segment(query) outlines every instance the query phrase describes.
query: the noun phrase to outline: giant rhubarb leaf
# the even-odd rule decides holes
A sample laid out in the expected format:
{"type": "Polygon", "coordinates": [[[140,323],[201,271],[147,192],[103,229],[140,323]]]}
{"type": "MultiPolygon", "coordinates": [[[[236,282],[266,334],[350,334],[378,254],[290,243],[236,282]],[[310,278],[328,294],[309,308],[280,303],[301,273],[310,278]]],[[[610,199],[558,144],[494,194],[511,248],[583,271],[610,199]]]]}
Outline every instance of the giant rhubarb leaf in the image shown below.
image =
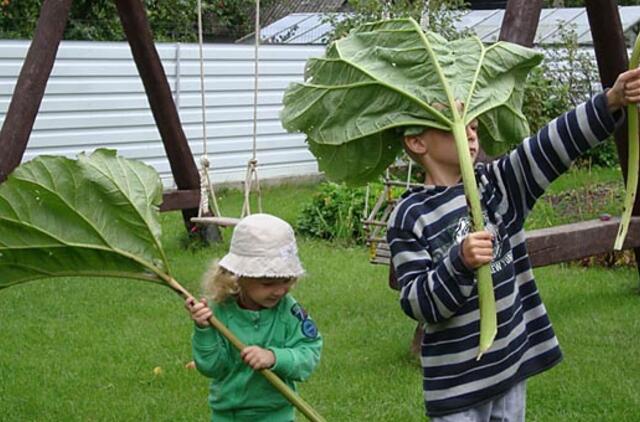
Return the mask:
{"type": "MultiPolygon", "coordinates": [[[[83,154],[76,160],[55,156],[41,156],[18,167],[0,187],[0,290],[20,283],[43,278],[74,276],[100,276],[138,279],[165,284],[184,298],[192,297],[170,274],[167,260],[160,242],[161,229],[158,216],[158,209],[162,199],[162,183],[154,169],[144,164],[116,156],[115,151],[99,150],[88,156],[83,154]]],[[[265,369],[260,372],[294,405],[311,421],[324,421],[321,416],[271,371],[265,369]]],[[[240,350],[246,346],[213,315],[208,321],[240,350]]]]}
{"type": "Polygon", "coordinates": [[[324,57],[310,59],[307,65],[304,82],[292,84],[285,94],[282,121],[287,130],[305,132],[311,150],[317,158],[321,169],[331,179],[356,184],[363,184],[379,175],[394,159],[401,148],[401,143],[406,127],[431,127],[452,130],[454,123],[466,124],[479,118],[479,136],[483,147],[490,155],[502,152],[528,135],[527,121],[520,111],[523,99],[524,83],[529,70],[539,62],[542,56],[534,51],[514,44],[499,42],[487,47],[476,37],[448,41],[434,33],[424,33],[413,19],[399,19],[370,23],[359,27],[348,36],[332,44],[324,57]],[[457,120],[449,105],[455,100],[465,105],[457,120]]]}
{"type": "Polygon", "coordinates": [[[168,264],[160,243],[160,227],[157,210],[162,198],[162,186],[156,171],[144,164],[119,157],[113,151],[99,150],[89,156],[82,155],[76,160],[55,156],[42,156],[17,168],[0,188],[0,288],[39,278],[70,275],[126,277],[160,282],[168,277],[168,264]]]}
{"type": "MultiPolygon", "coordinates": [[[[282,121],[286,129],[305,133],[311,150],[317,157],[320,169],[325,172],[328,178],[353,184],[363,184],[375,178],[393,161],[400,150],[405,133],[418,133],[428,127],[452,131],[455,138],[464,186],[474,231],[483,230],[484,225],[477,187],[465,132],[465,126],[477,118],[479,138],[484,150],[491,154],[502,152],[528,135],[527,121],[521,112],[525,80],[529,70],[540,62],[542,56],[534,51],[514,44],[499,42],[487,47],[476,37],[449,41],[433,33],[425,33],[413,19],[398,19],[371,23],[360,26],[344,38],[333,43],[324,57],[310,60],[306,69],[304,82],[292,85],[285,94],[282,121]]],[[[478,268],[478,285],[480,316],[480,333],[478,359],[490,347],[497,331],[497,324],[492,280],[489,265],[478,268]]]]}

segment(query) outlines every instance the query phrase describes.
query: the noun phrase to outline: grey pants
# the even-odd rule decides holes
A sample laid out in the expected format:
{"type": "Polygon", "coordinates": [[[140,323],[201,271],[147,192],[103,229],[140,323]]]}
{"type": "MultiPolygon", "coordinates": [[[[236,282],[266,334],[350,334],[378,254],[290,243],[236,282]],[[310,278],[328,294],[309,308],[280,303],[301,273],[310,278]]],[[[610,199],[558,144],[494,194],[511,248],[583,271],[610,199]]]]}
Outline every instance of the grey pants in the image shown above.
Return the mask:
{"type": "Polygon", "coordinates": [[[525,422],[526,394],[526,381],[522,381],[514,386],[503,395],[493,400],[473,408],[457,413],[443,416],[429,418],[431,422],[525,422]]]}

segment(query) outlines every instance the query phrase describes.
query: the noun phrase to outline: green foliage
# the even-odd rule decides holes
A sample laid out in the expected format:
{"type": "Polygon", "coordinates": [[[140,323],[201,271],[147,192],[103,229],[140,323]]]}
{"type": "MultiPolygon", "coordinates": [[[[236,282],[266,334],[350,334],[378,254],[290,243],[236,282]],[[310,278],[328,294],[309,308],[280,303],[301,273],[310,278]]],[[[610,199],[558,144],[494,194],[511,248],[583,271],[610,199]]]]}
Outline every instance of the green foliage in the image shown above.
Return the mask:
{"type": "MultiPolygon", "coordinates": [[[[218,33],[223,33],[232,38],[237,39],[247,34],[255,32],[255,0],[210,0],[206,5],[205,10],[207,14],[212,17],[215,27],[214,31],[218,33]]],[[[262,0],[260,3],[261,10],[266,10],[275,3],[275,0],[262,0]]]]}
{"type": "MultiPolygon", "coordinates": [[[[364,217],[366,188],[360,187],[354,188],[341,184],[327,182],[321,184],[318,190],[302,209],[296,224],[297,230],[302,234],[323,239],[363,243],[367,235],[361,221],[364,217]]],[[[376,191],[381,190],[377,187],[376,191]]]]}
{"type": "Polygon", "coordinates": [[[124,277],[159,282],[167,278],[168,266],[160,241],[161,232],[158,217],[158,208],[162,199],[162,184],[156,171],[148,165],[116,156],[114,151],[98,150],[89,156],[82,154],[75,160],[54,156],[41,156],[18,167],[0,187],[0,289],[16,284],[46,277],[77,275],[124,277]]]}
{"type": "MultiPolygon", "coordinates": [[[[542,7],[585,7],[585,0],[545,0],[542,7]]],[[[640,5],[640,0],[618,0],[617,3],[620,6],[627,6],[640,5]]]]}
{"type": "Polygon", "coordinates": [[[526,120],[521,113],[524,83],[528,70],[540,61],[541,55],[532,50],[501,41],[486,48],[477,37],[448,41],[433,32],[424,33],[414,19],[395,19],[364,24],[330,46],[325,57],[310,59],[307,65],[304,82],[291,85],[285,94],[281,119],[286,130],[305,132],[312,153],[318,158],[320,169],[331,179],[357,185],[373,180],[393,161],[401,149],[401,140],[407,127],[431,127],[454,131],[477,118],[479,122],[479,138],[485,151],[492,153],[504,149],[506,144],[521,139],[530,132],[526,120]]]}
{"type": "MultiPolygon", "coordinates": [[[[536,132],[553,119],[570,109],[576,106],[595,94],[595,89],[599,82],[598,75],[593,56],[579,46],[577,41],[578,35],[574,25],[562,25],[559,27],[560,39],[558,45],[545,50],[545,59],[539,67],[533,69],[528,78],[523,107],[523,113],[527,118],[532,132],[536,132]]],[[[578,165],[616,166],[618,162],[617,154],[614,142],[606,142],[590,150],[579,159],[578,165]]]]}
{"type": "MultiPolygon", "coordinates": [[[[115,4],[112,0],[75,0],[72,5],[69,21],[65,30],[64,39],[71,40],[116,41],[125,39],[115,4]]],[[[144,0],[145,6],[151,27],[156,41],[174,41],[191,42],[197,40],[196,23],[196,0],[144,0]]],[[[0,4],[0,38],[11,39],[32,39],[42,0],[2,0],[0,4]]]]}
{"type": "MultiPolygon", "coordinates": [[[[328,42],[344,37],[353,29],[367,22],[393,18],[412,18],[423,23],[424,2],[411,0],[384,1],[376,0],[349,0],[348,3],[353,12],[346,15],[328,14],[322,20],[333,25],[334,31],[329,35],[328,42]]],[[[440,34],[449,40],[471,35],[471,31],[457,31],[454,24],[457,15],[466,9],[466,2],[462,0],[430,0],[428,4],[428,22],[426,29],[440,34]]]]}

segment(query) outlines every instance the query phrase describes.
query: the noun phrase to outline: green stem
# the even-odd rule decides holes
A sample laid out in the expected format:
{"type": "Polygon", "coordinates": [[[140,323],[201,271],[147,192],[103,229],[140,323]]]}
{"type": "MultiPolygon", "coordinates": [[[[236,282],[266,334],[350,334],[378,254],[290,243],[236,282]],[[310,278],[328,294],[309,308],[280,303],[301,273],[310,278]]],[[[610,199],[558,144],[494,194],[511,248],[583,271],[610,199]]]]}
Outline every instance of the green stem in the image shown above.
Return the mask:
{"type": "MultiPolygon", "coordinates": [[[[623,246],[628,230],[631,219],[637,191],[638,179],[638,171],[640,156],[639,137],[638,108],[636,104],[629,104],[627,107],[628,129],[628,157],[626,194],[624,202],[623,214],[616,239],[614,245],[614,250],[621,250],[623,246]]],[[[640,33],[636,39],[629,65],[629,69],[634,69],[638,66],[640,59],[640,33]]]]}
{"type": "MultiPolygon", "coordinates": [[[[291,403],[310,421],[315,422],[325,422],[325,419],[320,415],[306,402],[299,396],[273,372],[268,369],[263,369],[258,371],[291,403]]],[[[219,331],[231,344],[239,350],[245,349],[246,345],[235,336],[225,325],[212,315],[208,320],[212,327],[219,331]]],[[[164,275],[163,279],[169,287],[185,299],[193,296],[173,278],[164,275]]]]}
{"type": "MultiPolygon", "coordinates": [[[[464,123],[454,106],[453,111],[454,116],[453,133],[455,139],[465,193],[468,202],[473,231],[484,231],[484,222],[478,189],[476,181],[464,123]]],[[[477,269],[479,312],[480,310],[480,338],[477,359],[480,359],[492,344],[497,332],[496,306],[491,271],[488,263],[477,269]]]]}

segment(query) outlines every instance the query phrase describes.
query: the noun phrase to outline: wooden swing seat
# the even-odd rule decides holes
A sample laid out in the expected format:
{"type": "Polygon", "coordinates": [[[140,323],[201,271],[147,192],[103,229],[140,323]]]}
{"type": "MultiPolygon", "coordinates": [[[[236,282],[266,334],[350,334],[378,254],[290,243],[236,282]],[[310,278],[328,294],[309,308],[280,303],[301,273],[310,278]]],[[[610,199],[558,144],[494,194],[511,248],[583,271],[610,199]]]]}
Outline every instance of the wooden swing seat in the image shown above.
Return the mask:
{"type": "Polygon", "coordinates": [[[225,217],[193,217],[190,222],[201,224],[207,224],[220,226],[225,227],[231,227],[236,225],[240,220],[239,218],[225,217]]]}

